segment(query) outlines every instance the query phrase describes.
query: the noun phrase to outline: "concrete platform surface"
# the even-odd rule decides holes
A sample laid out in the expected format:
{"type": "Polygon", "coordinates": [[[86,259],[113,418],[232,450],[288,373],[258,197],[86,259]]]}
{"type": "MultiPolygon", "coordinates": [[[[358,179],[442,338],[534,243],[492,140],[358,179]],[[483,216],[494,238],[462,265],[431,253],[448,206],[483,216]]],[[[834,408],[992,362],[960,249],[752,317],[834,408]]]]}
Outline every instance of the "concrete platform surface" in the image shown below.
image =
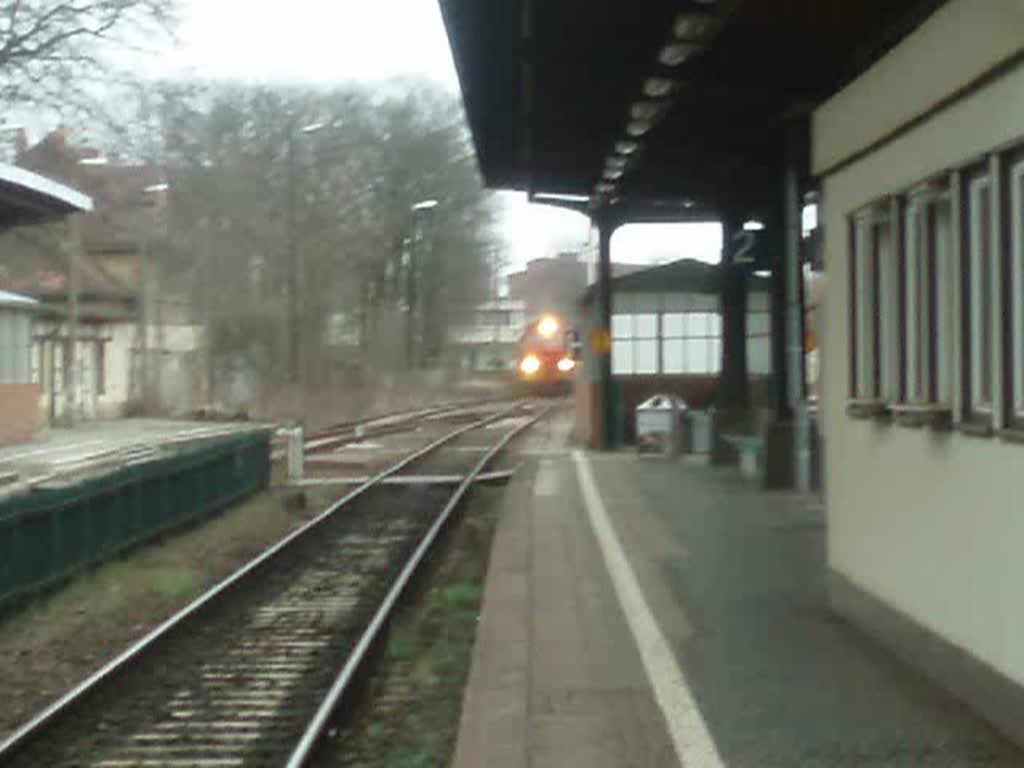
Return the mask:
{"type": "Polygon", "coordinates": [[[258,428],[260,425],[249,422],[211,422],[139,418],[86,421],[72,428],[51,428],[38,440],[29,444],[0,446],[0,470],[29,477],[60,472],[62,467],[80,466],[117,452],[160,446],[175,442],[202,439],[258,428]]]}
{"type": "Polygon", "coordinates": [[[823,511],[808,496],[759,490],[735,471],[621,454],[576,454],[566,447],[567,424],[559,421],[526,446],[526,462],[510,484],[494,545],[454,764],[457,768],[663,766],[730,768],[1024,766],[1024,755],[960,703],[831,613],[826,606],[823,511]]]}

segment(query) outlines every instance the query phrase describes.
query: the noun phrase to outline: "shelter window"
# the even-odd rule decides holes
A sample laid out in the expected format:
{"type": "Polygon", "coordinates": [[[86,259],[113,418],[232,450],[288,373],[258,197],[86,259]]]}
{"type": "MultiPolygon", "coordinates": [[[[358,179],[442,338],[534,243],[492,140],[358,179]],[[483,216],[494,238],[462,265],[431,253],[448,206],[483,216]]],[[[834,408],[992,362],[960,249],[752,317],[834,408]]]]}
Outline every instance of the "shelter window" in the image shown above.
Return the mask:
{"type": "Polygon", "coordinates": [[[617,314],[612,316],[612,374],[657,374],[659,369],[658,352],[658,315],[654,313],[641,313],[637,314],[617,314]]]}
{"type": "Polygon", "coordinates": [[[1024,154],[1011,167],[1009,175],[1010,190],[1009,201],[1009,208],[1011,243],[1011,328],[1008,345],[1011,359],[1009,361],[1012,384],[1012,420],[1017,427],[1024,426],[1024,154]]]}
{"type": "Polygon", "coordinates": [[[666,313],[662,315],[662,372],[668,374],[715,374],[721,371],[721,319],[719,313],[709,312],[690,312],[686,313],[666,313]]]}
{"type": "Polygon", "coordinates": [[[748,374],[752,376],[763,376],[772,374],[772,350],[770,301],[767,294],[752,293],[748,297],[748,305],[746,317],[746,346],[748,374]]]}
{"type": "Polygon", "coordinates": [[[996,278],[991,243],[992,197],[990,179],[986,172],[968,178],[966,200],[965,272],[967,277],[964,298],[964,313],[966,330],[964,348],[967,419],[991,427],[993,392],[993,301],[996,289],[994,282],[996,278]]]}
{"type": "Polygon", "coordinates": [[[950,398],[949,373],[950,314],[949,245],[949,198],[945,190],[928,189],[910,196],[905,211],[905,239],[903,273],[902,323],[903,361],[903,399],[910,404],[948,403],[950,398]]]}

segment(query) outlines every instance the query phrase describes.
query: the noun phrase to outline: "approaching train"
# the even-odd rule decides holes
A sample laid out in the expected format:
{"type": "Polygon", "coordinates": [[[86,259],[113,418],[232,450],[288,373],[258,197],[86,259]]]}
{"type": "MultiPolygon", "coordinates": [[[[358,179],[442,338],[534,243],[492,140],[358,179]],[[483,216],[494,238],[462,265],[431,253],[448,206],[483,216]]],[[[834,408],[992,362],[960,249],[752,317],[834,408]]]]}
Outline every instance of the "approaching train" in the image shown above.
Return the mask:
{"type": "Polygon", "coordinates": [[[518,379],[521,385],[534,392],[548,392],[569,391],[577,365],[578,344],[576,332],[560,317],[553,314],[546,314],[528,323],[520,339],[517,366],[518,379]]]}

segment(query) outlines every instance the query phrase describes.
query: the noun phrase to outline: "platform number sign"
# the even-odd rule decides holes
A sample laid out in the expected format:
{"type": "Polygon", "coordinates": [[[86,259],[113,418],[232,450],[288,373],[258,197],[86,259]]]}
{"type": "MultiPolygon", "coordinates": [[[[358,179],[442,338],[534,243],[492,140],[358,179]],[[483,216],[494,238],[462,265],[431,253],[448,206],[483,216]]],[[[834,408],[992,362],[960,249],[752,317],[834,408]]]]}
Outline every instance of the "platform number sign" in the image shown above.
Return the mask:
{"type": "Polygon", "coordinates": [[[731,258],[731,263],[738,264],[752,264],[756,261],[753,251],[757,241],[757,231],[741,230],[734,233],[731,239],[735,249],[731,258]]]}

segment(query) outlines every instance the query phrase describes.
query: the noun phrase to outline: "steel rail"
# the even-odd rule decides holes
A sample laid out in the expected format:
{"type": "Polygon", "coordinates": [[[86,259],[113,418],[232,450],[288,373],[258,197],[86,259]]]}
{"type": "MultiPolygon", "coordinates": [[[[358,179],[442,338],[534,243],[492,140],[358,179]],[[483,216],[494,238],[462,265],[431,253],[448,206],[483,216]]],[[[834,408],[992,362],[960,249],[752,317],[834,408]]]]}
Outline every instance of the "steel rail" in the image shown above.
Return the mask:
{"type": "Polygon", "coordinates": [[[428,417],[434,413],[453,410],[471,410],[477,407],[493,405],[501,402],[520,398],[510,397],[495,396],[461,401],[456,400],[415,407],[387,413],[382,413],[365,417],[334,423],[309,433],[310,438],[326,437],[333,433],[391,419],[413,418],[419,416],[428,417]]]}
{"type": "Polygon", "coordinates": [[[378,473],[330,505],[322,512],[268,548],[174,614],[52,703],[15,731],[0,743],[0,763],[26,747],[34,737],[41,735],[45,727],[105,681],[124,668],[154,644],[184,624],[186,620],[264,565],[294,542],[318,527],[344,507],[386,478],[398,473],[407,466],[468,432],[512,415],[522,407],[525,401],[519,401],[511,406],[450,432],[378,473]]]}
{"type": "Polygon", "coordinates": [[[549,413],[554,406],[549,406],[530,419],[506,433],[477,463],[464,478],[395,579],[357,643],[350,653],[286,764],[287,768],[301,768],[311,756],[333,713],[360,666],[365,660],[374,642],[388,621],[399,599],[426,555],[467,491],[474,483],[476,478],[510,441],[549,413]]]}
{"type": "MultiPolygon", "coordinates": [[[[464,412],[471,412],[487,406],[509,401],[517,398],[502,398],[498,397],[471,401],[446,403],[383,414],[331,425],[304,436],[303,445],[303,453],[312,453],[322,448],[329,447],[365,437],[371,437],[392,433],[378,430],[393,428],[394,433],[400,431],[409,423],[464,412]],[[360,435],[360,430],[371,430],[367,435],[360,435]]],[[[273,460],[279,460],[285,456],[287,450],[282,447],[274,447],[271,455],[273,460]]],[[[279,427],[275,430],[274,439],[279,442],[283,437],[283,427],[279,427]]]]}

